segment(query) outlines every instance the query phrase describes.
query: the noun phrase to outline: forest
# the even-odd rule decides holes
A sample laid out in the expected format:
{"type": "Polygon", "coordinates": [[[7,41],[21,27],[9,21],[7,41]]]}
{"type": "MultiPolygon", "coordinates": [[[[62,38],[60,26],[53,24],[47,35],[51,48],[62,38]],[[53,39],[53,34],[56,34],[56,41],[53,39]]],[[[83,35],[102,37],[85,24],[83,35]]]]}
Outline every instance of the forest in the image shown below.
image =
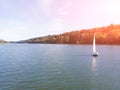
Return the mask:
{"type": "Polygon", "coordinates": [[[71,32],[67,32],[62,34],[54,35],[50,35],[42,37],[38,37],[29,39],[27,40],[19,41],[19,43],[36,43],[51,44],[92,44],[94,34],[96,37],[96,43],[99,44],[120,44],[120,25],[118,24],[115,25],[111,24],[111,25],[104,27],[106,26],[89,29],[77,30],[71,32]]]}

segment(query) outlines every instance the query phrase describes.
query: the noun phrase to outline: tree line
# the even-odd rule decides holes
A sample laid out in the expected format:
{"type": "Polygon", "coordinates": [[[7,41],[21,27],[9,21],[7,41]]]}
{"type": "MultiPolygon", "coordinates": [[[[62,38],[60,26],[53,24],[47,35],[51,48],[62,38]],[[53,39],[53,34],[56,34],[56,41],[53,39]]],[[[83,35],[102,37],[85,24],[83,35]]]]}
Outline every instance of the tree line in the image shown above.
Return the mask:
{"type": "Polygon", "coordinates": [[[96,37],[96,43],[99,44],[120,44],[120,25],[115,25],[111,24],[111,25],[104,27],[100,27],[89,29],[78,30],[70,32],[62,33],[64,34],[53,35],[49,35],[47,36],[34,38],[22,41],[19,41],[19,43],[40,43],[55,44],[92,44],[94,33],[96,37]]]}

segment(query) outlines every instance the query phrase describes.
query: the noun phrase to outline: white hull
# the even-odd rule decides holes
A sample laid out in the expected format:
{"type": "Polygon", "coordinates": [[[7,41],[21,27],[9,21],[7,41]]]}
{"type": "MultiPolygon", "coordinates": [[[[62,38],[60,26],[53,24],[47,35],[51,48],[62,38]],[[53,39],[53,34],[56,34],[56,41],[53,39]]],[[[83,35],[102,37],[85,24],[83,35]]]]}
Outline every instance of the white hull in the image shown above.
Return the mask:
{"type": "Polygon", "coordinates": [[[93,52],[93,56],[95,56],[95,57],[99,55],[98,52],[93,52]]]}

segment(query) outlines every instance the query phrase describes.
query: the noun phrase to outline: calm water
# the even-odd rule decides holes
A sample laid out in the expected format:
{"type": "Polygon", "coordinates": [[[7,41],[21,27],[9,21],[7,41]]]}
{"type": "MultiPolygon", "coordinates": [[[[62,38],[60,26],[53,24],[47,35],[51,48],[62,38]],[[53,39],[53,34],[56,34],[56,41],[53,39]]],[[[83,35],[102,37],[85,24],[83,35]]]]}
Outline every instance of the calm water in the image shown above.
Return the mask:
{"type": "Polygon", "coordinates": [[[104,45],[98,45],[97,48],[100,54],[100,56],[96,58],[93,58],[91,54],[92,52],[92,46],[90,45],[62,45],[32,44],[4,44],[0,45],[0,90],[120,90],[120,46],[104,45]]]}

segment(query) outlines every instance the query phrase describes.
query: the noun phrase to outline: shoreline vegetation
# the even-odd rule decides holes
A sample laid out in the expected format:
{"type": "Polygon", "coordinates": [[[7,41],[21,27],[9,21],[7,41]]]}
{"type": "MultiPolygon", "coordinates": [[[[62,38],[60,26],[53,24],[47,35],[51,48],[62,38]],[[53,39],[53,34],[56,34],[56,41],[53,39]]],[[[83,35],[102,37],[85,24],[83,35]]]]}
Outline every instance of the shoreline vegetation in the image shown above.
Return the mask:
{"type": "Polygon", "coordinates": [[[1,39],[0,40],[0,44],[3,44],[8,42],[1,39]]]}
{"type": "MultiPolygon", "coordinates": [[[[92,44],[94,33],[96,36],[96,43],[98,44],[105,45],[103,44],[112,45],[120,45],[120,24],[116,24],[116,25],[111,24],[111,25],[105,27],[104,25],[104,27],[100,27],[89,29],[78,30],[64,33],[62,34],[54,35],[50,35],[42,37],[38,37],[25,40],[23,40],[15,42],[9,42],[12,43],[31,43],[32,45],[32,43],[36,44],[34,43],[38,44],[36,43],[40,44],[38,43],[43,44],[92,44]]],[[[8,41],[5,41],[1,40],[0,43],[5,43],[8,41]]]]}
{"type": "Polygon", "coordinates": [[[34,43],[49,44],[92,44],[94,33],[96,36],[96,43],[99,44],[120,44],[120,24],[115,25],[111,24],[111,25],[104,27],[99,27],[90,29],[76,30],[78,31],[67,32],[62,34],[54,35],[50,35],[42,37],[38,37],[29,39],[28,40],[18,41],[18,43],[34,43]]]}

